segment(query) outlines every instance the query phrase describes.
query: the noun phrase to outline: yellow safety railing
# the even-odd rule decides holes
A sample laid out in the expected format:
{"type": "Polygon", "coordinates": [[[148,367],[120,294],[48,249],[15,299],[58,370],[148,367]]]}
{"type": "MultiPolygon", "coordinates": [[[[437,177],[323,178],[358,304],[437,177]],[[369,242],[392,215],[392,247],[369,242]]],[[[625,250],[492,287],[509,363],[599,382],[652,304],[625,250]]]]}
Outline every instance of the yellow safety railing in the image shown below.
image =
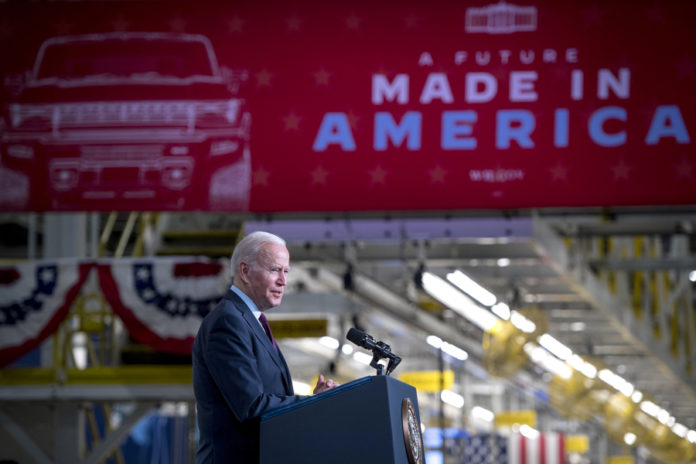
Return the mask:
{"type": "MultiPolygon", "coordinates": [[[[676,359],[685,356],[687,369],[693,369],[692,362],[694,345],[693,339],[696,334],[696,324],[693,306],[689,291],[682,291],[682,295],[675,295],[680,290],[674,271],[660,268],[654,269],[614,269],[600,268],[596,277],[604,283],[612,294],[619,298],[624,298],[634,317],[639,320],[648,318],[654,339],[659,340],[666,338],[671,353],[676,359]]],[[[658,260],[666,256],[664,237],[652,236],[640,236],[622,237],[600,236],[589,238],[564,237],[564,241],[568,249],[590,254],[587,259],[600,261],[607,260],[658,260]]]]}

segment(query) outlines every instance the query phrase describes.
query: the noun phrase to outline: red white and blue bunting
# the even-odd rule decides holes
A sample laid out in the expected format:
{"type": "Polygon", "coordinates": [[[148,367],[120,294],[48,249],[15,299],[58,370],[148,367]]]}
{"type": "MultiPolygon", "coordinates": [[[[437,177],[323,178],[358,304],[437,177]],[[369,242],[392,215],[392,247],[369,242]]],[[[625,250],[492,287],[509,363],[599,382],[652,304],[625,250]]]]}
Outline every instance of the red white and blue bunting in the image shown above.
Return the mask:
{"type": "Polygon", "coordinates": [[[0,267],[0,333],[0,367],[4,366],[36,347],[56,330],[68,313],[69,309],[85,281],[91,266],[87,263],[61,262],[24,262],[10,267],[0,267]]]}
{"type": "Polygon", "coordinates": [[[156,260],[121,260],[99,265],[99,280],[103,293],[116,314],[121,318],[129,332],[135,339],[159,351],[180,354],[190,354],[193,342],[203,317],[212,309],[228,288],[231,280],[227,260],[213,261],[185,261],[173,258],[160,258],[156,260]]]}
{"type": "Polygon", "coordinates": [[[201,320],[225,293],[231,282],[228,259],[214,260],[203,258],[168,258],[157,258],[86,261],[71,260],[49,261],[27,261],[16,265],[0,267],[0,368],[8,365],[36,347],[57,330],[93,270],[97,273],[103,294],[114,311],[118,315],[133,338],[159,351],[178,354],[189,354],[201,320]]]}

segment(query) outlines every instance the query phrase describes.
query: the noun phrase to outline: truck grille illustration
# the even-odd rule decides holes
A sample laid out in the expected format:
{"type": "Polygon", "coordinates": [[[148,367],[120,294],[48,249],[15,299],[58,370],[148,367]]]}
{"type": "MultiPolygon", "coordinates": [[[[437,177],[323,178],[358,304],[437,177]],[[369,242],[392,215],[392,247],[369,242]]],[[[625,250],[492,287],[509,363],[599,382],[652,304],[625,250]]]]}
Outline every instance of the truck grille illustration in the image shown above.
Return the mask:
{"type": "Polygon", "coordinates": [[[32,72],[16,91],[16,99],[7,105],[2,140],[2,163],[4,167],[31,175],[30,204],[34,209],[142,209],[150,206],[161,209],[200,209],[247,210],[248,204],[250,168],[250,133],[251,117],[246,101],[238,96],[240,85],[246,78],[246,72],[220,69],[208,38],[200,35],[156,33],[108,33],[57,37],[46,40],[40,48],[32,72]]]}

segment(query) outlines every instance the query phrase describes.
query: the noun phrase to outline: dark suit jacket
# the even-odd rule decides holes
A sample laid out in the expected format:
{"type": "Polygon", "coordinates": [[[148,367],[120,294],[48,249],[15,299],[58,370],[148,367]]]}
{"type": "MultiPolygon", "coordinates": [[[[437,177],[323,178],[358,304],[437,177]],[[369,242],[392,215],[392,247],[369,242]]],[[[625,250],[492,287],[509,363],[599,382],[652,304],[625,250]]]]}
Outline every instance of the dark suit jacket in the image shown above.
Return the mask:
{"type": "Polygon", "coordinates": [[[290,373],[282,354],[276,351],[257,319],[242,300],[231,289],[218,304],[204,319],[196,337],[193,348],[193,385],[197,404],[198,424],[200,436],[195,463],[258,463],[259,433],[259,416],[269,409],[298,401],[304,397],[294,395],[290,373]]]}

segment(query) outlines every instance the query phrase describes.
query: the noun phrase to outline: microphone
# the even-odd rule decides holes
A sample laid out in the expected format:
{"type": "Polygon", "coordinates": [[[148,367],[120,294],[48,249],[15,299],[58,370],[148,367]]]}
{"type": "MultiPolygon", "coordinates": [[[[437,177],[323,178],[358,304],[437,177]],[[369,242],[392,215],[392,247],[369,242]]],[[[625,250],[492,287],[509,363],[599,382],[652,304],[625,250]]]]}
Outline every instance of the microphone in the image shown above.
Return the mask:
{"type": "Polygon", "coordinates": [[[377,375],[384,375],[384,366],[378,360],[388,358],[389,360],[387,367],[386,376],[390,375],[391,373],[401,361],[400,357],[391,352],[390,346],[380,341],[375,341],[373,337],[365,332],[356,328],[350,328],[346,336],[347,339],[358,346],[372,351],[373,357],[370,366],[377,369],[377,375]]]}
{"type": "Polygon", "coordinates": [[[370,350],[375,349],[376,345],[374,338],[365,332],[356,328],[350,328],[346,336],[347,339],[358,346],[370,350]]]}

